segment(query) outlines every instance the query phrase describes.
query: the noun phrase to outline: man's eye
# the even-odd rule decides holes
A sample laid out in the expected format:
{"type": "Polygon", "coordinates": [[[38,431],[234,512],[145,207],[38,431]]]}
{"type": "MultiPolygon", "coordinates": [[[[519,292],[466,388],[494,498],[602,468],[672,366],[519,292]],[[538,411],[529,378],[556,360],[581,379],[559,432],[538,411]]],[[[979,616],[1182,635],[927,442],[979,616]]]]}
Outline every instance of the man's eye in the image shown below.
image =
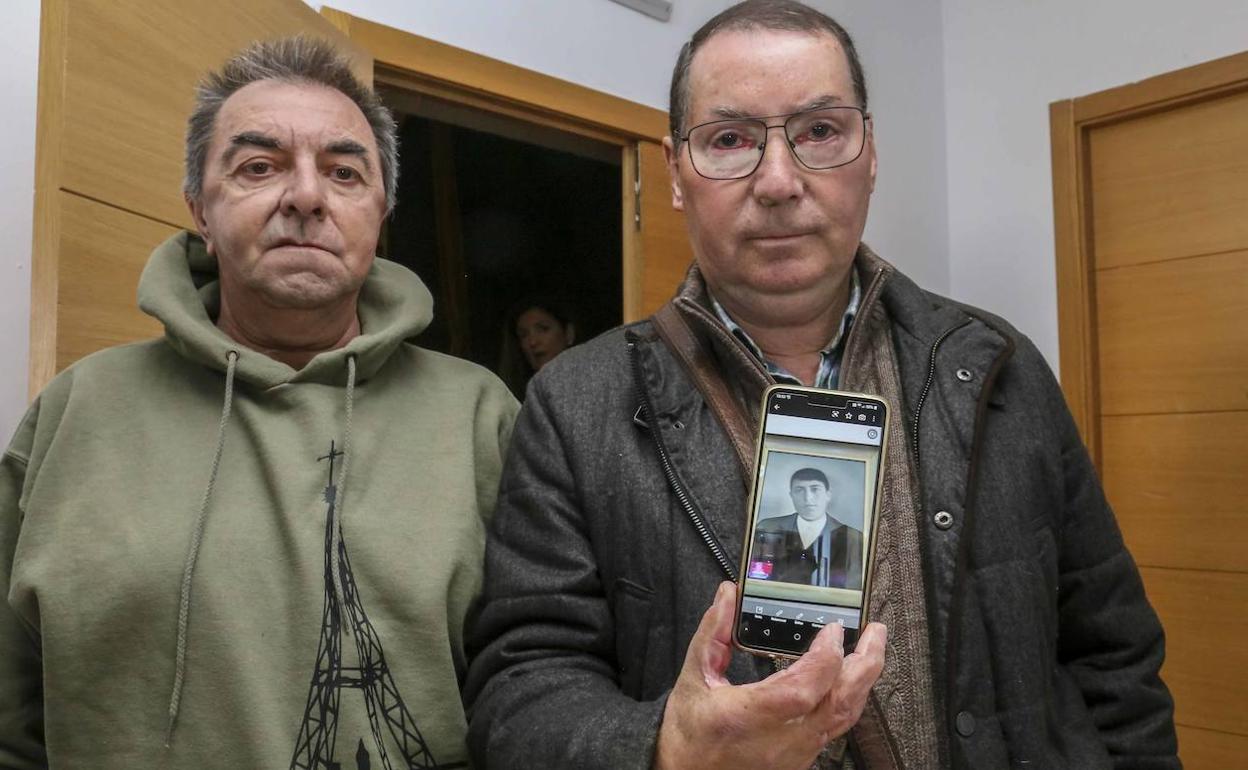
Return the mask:
{"type": "Polygon", "coordinates": [[[809,128],[807,132],[808,137],[813,140],[818,141],[833,137],[838,133],[835,127],[831,123],[813,123],[809,128]]]}
{"type": "Polygon", "coordinates": [[[244,172],[250,175],[257,176],[262,176],[268,174],[273,168],[272,164],[266,161],[253,161],[243,165],[244,172]]]}
{"type": "Polygon", "coordinates": [[[735,131],[724,131],[714,137],[711,145],[716,149],[735,149],[743,147],[746,142],[746,137],[735,131]]]}
{"type": "Polygon", "coordinates": [[[359,178],[358,174],[354,169],[347,167],[336,167],[332,172],[335,179],[342,181],[353,181],[359,178]]]}

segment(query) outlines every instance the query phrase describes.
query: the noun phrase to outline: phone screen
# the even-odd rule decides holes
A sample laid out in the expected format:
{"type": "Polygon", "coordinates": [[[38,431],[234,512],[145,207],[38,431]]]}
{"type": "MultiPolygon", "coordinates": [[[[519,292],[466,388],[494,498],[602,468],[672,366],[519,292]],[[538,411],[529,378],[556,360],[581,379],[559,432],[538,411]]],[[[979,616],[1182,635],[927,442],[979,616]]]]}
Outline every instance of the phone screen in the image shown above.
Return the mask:
{"type": "Polygon", "coordinates": [[[781,386],[768,390],[754,489],[736,632],[738,641],[744,648],[800,656],[823,626],[840,621],[845,627],[846,650],[855,642],[861,622],[875,520],[882,451],[887,422],[887,406],[881,401],[868,396],[781,386]]]}

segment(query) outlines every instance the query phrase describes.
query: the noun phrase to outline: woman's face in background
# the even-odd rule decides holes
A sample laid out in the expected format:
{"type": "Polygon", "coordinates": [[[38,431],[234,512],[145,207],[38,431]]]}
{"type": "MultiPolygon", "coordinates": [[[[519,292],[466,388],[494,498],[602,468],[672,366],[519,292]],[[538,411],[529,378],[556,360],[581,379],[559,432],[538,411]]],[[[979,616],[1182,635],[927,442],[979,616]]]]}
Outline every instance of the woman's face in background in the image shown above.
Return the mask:
{"type": "Polygon", "coordinates": [[[516,334],[522,352],[528,364],[535,372],[572,344],[573,331],[570,325],[566,328],[550,313],[543,309],[535,307],[527,310],[518,317],[516,323],[516,334]]]}

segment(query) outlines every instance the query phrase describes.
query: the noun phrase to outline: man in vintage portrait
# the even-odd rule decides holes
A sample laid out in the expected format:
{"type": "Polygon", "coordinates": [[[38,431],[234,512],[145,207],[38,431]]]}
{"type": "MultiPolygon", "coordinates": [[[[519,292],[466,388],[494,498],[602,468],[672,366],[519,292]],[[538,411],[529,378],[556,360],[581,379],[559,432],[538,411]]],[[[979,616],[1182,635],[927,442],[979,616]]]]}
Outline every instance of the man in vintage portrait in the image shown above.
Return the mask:
{"type": "Polygon", "coordinates": [[[751,562],[771,565],[770,573],[763,579],[773,582],[784,582],[815,586],[862,590],[862,578],[863,532],[838,520],[828,511],[834,494],[826,474],[816,467],[802,467],[792,474],[789,483],[789,492],[794,509],[793,513],[783,516],[760,519],[755,530],[751,562]]]}

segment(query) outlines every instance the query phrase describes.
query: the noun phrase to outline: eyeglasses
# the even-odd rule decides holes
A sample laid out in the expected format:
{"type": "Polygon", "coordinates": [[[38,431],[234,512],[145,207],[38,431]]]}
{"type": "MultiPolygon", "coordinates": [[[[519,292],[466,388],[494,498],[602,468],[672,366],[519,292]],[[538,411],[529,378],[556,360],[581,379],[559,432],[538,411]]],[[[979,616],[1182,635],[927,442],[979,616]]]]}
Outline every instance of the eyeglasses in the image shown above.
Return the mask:
{"type": "Polygon", "coordinates": [[[860,156],[865,145],[866,122],[871,118],[862,108],[848,106],[822,108],[786,115],[717,120],[695,126],[679,139],[687,143],[694,170],[703,177],[718,180],[738,179],[750,176],[760,166],[766,147],[768,132],[775,128],[783,128],[787,143],[795,158],[809,170],[822,170],[834,168],[853,162],[860,156]],[[767,120],[785,118],[782,124],[767,124],[767,120]]]}

